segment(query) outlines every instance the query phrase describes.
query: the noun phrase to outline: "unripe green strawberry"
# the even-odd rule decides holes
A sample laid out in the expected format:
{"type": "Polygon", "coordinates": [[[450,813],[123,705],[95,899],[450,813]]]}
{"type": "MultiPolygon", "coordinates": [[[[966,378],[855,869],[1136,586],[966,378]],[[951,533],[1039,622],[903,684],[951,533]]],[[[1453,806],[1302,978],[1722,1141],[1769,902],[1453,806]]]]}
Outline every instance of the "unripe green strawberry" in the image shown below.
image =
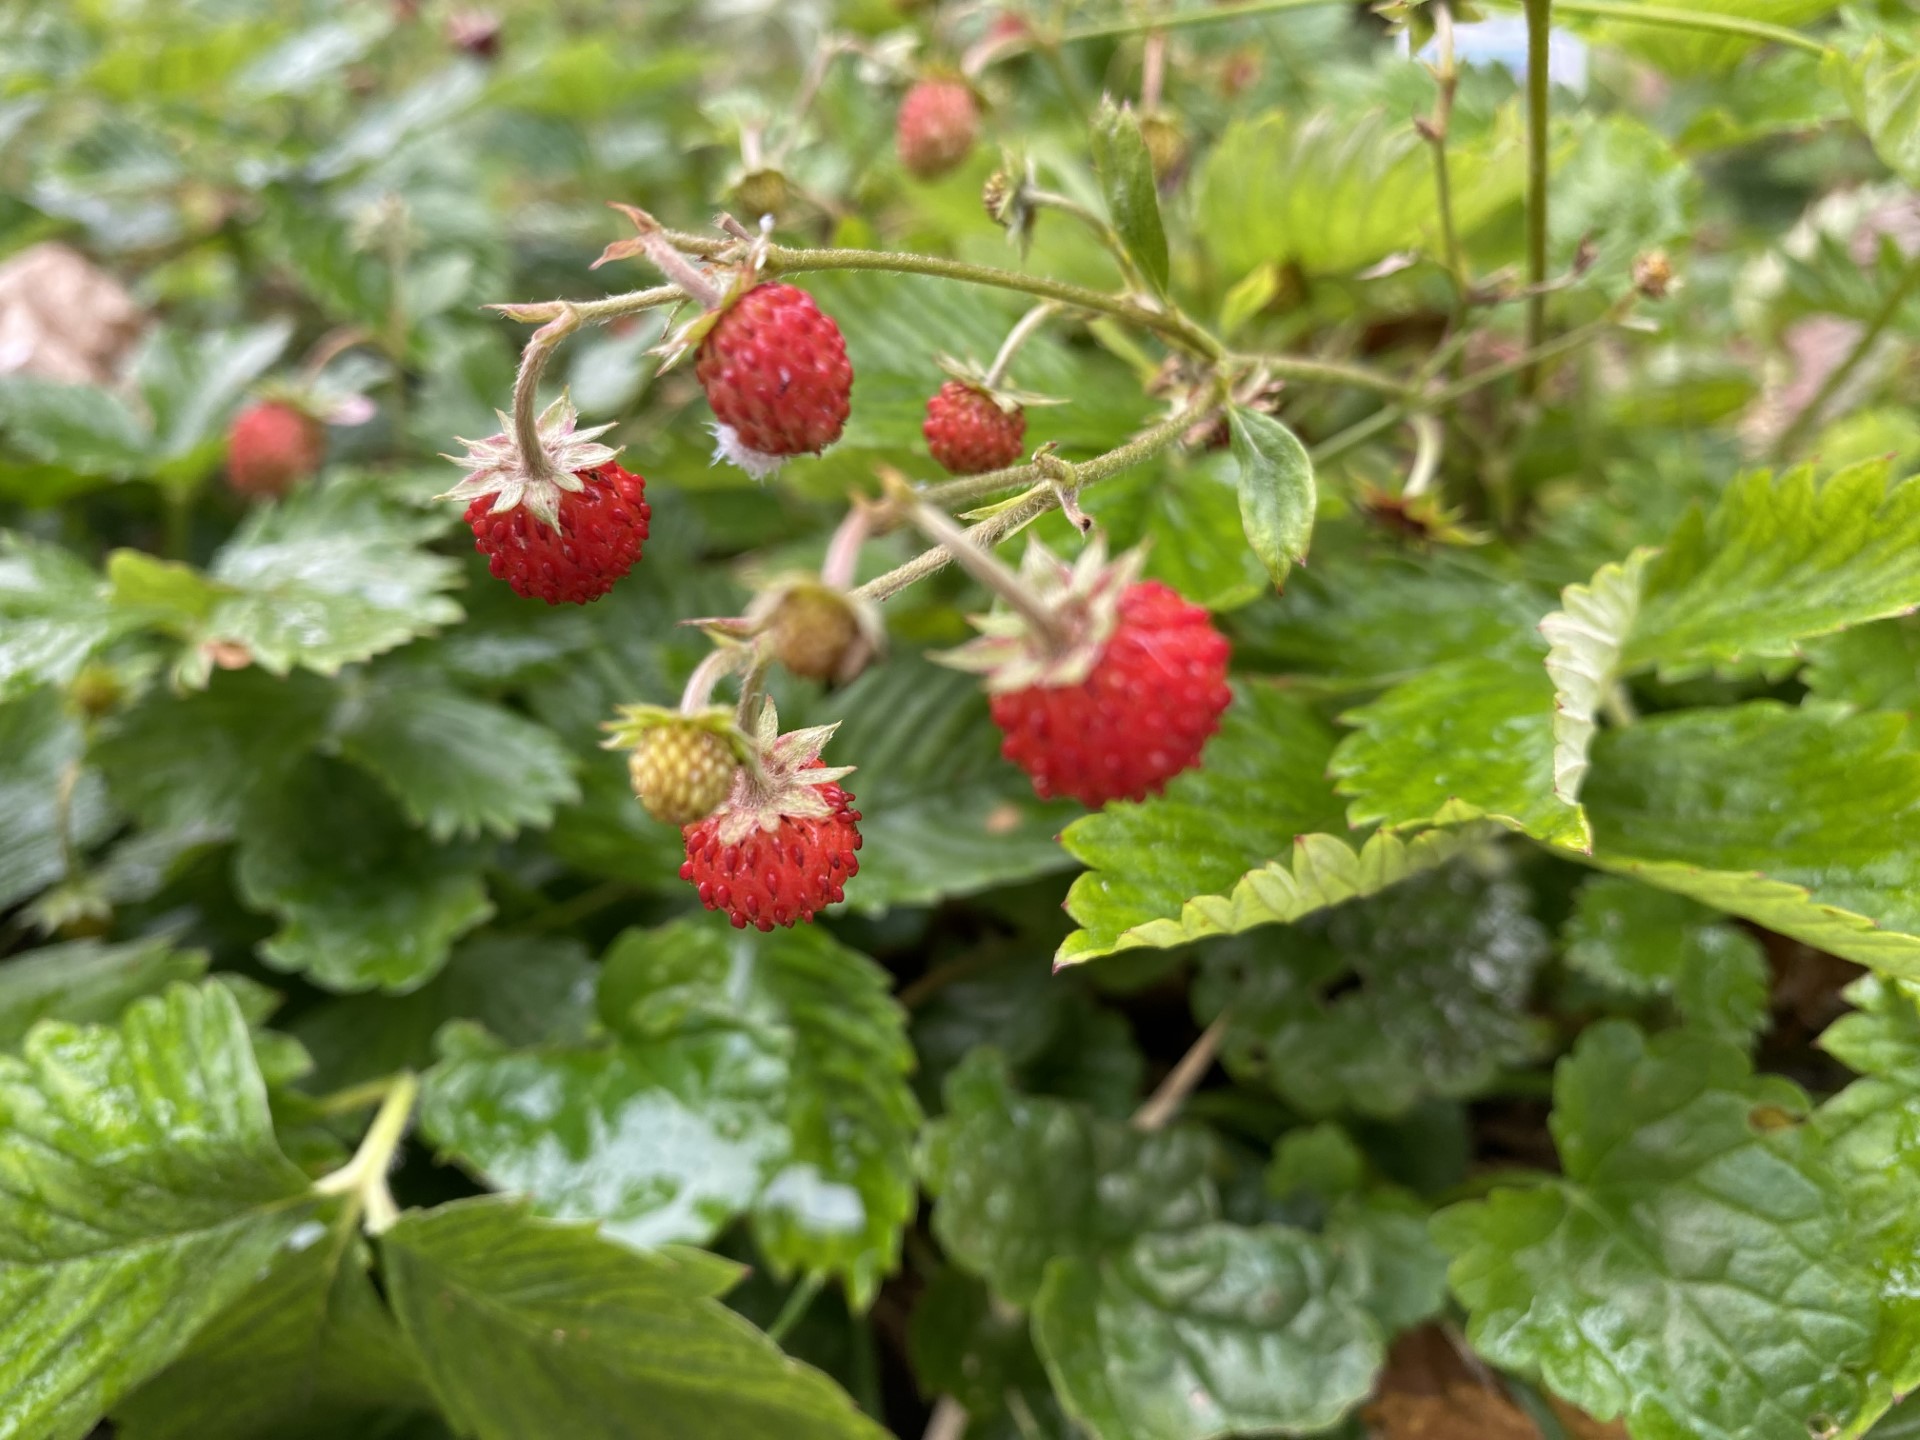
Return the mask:
{"type": "Polygon", "coordinates": [[[643,733],[629,757],[629,772],[635,794],[650,815],[662,822],[681,827],[706,817],[727,798],[739,762],[725,736],[694,724],[658,726],[643,733]]]}

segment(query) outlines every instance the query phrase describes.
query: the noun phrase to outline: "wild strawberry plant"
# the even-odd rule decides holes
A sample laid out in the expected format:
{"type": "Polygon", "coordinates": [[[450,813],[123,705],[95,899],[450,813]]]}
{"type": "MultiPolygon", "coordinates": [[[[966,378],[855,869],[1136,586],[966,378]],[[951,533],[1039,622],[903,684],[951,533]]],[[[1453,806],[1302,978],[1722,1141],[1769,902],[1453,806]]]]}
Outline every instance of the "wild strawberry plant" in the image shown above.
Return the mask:
{"type": "Polygon", "coordinates": [[[1164,3],[515,4],[487,14],[416,1],[46,4],[0,14],[0,1437],[985,1437],[1197,1440],[1233,1434],[1805,1440],[1920,1430],[1920,780],[1920,480],[1919,26],[1902,6],[1820,0],[1164,3]]]}

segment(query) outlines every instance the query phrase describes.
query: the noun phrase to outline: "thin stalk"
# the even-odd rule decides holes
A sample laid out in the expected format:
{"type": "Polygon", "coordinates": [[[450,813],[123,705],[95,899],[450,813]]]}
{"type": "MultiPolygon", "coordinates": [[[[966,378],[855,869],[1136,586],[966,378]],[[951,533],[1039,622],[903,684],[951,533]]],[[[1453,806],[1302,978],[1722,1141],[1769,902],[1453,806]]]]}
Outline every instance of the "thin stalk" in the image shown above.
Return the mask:
{"type": "MultiPolygon", "coordinates": [[[[1550,95],[1549,52],[1552,0],[1523,0],[1528,39],[1527,92],[1528,189],[1526,214],[1528,281],[1532,287],[1544,285],[1547,271],[1550,95]]],[[[1539,348],[1545,336],[1546,295],[1537,291],[1529,296],[1526,315],[1526,341],[1529,349],[1539,348]]],[[[1522,392],[1530,396],[1537,389],[1540,371],[1536,365],[1523,372],[1522,392]]]]}
{"type": "Polygon", "coordinates": [[[999,384],[1020,349],[1059,308],[1052,302],[1043,302],[1027,312],[1008,333],[985,374],[984,381],[991,388],[999,384]]]}
{"type": "Polygon", "coordinates": [[[714,689],[720,680],[738,670],[746,668],[752,653],[744,646],[728,645],[717,648],[704,657],[689,677],[682,695],[679,708],[683,714],[694,715],[709,707],[714,689]]]}
{"type": "Polygon", "coordinates": [[[1055,616],[1033,595],[1023,580],[989,549],[976,544],[972,532],[962,528],[942,510],[918,501],[909,508],[910,519],[917,528],[944,547],[949,557],[957,562],[1024,619],[1047,651],[1057,652],[1065,648],[1067,638],[1055,616]]]}
{"type": "Polygon", "coordinates": [[[514,928],[520,933],[529,934],[568,929],[601,910],[635,893],[635,887],[627,881],[608,880],[538,912],[514,928]]]}
{"type": "MultiPolygon", "coordinates": [[[[1643,25],[1733,35],[1754,40],[1783,45],[1817,55],[1830,54],[1830,47],[1792,29],[1735,15],[1608,0],[1556,0],[1556,8],[1564,14],[1600,19],[1618,20],[1643,25]]],[[[1529,4],[1530,0],[1490,0],[1496,7],[1529,4]]]]}
{"type": "Polygon", "coordinates": [[[1081,223],[1097,238],[1119,267],[1130,289],[1141,292],[1147,288],[1117,232],[1106,220],[1071,198],[1055,192],[1029,186],[1024,192],[1027,202],[1038,209],[1048,209],[1067,215],[1081,223]]]}
{"type": "Polygon", "coordinates": [[[845,590],[851,583],[856,570],[859,553],[870,532],[872,519],[872,508],[866,503],[857,499],[831,537],[821,568],[821,582],[834,590],[845,590]]]}
{"type": "Polygon", "coordinates": [[[419,1090],[418,1078],[406,1071],[394,1076],[385,1098],[352,1158],[343,1167],[314,1182],[313,1190],[316,1194],[345,1196],[350,1210],[364,1214],[367,1232],[377,1235],[390,1227],[400,1215],[387,1184],[387,1173],[406,1131],[419,1090]]]}
{"type": "Polygon", "coordinates": [[[330,1117],[348,1114],[382,1103],[395,1086],[395,1076],[389,1075],[337,1090],[319,1098],[313,1103],[317,1114],[330,1117]]]}
{"type": "Polygon", "coordinates": [[[1433,69],[1437,90],[1434,112],[1421,132],[1428,141],[1434,156],[1436,186],[1444,261],[1455,290],[1454,325],[1459,326],[1469,302],[1471,284],[1455,222],[1448,150],[1452,115],[1459,79],[1455,58],[1453,26],[1449,10],[1444,2],[1431,8],[1439,57],[1433,69]]]}
{"type": "Polygon", "coordinates": [[[1203,1032],[1147,1100],[1134,1114],[1131,1123],[1136,1130],[1149,1132],[1162,1128],[1172,1119],[1215,1061],[1229,1023],[1230,1011],[1223,1011],[1203,1032]]]}
{"type": "Polygon", "coordinates": [[[1196,26],[1281,13],[1332,3],[1336,0],[1244,0],[1244,3],[1219,5],[1208,9],[1193,9],[1171,13],[1159,13],[1127,19],[1072,27],[1062,30],[1056,38],[1058,44],[1196,26]]]}
{"type": "Polygon", "coordinates": [[[539,382],[550,358],[562,339],[578,327],[578,315],[563,304],[558,315],[534,333],[525,347],[514,387],[512,417],[521,463],[530,478],[557,484],[561,478],[539,434],[537,419],[539,382]]]}
{"type": "Polygon", "coordinates": [[[1774,447],[1775,460],[1785,459],[1792,453],[1832,400],[1863,361],[1920,285],[1920,255],[1908,262],[1900,277],[1844,358],[1827,376],[1812,399],[1797,413],[1774,447]]]}
{"type": "Polygon", "coordinates": [[[814,1271],[806,1274],[794,1285],[780,1311],[766,1331],[767,1338],[779,1345],[808,1310],[824,1284],[824,1272],[814,1271]]]}

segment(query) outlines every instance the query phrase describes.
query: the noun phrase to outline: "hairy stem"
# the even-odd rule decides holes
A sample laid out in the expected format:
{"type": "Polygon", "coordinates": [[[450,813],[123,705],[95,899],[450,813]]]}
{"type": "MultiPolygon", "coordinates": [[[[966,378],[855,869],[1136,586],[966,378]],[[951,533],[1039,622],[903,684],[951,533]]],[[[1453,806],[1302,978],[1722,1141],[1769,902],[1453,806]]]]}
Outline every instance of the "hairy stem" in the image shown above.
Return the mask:
{"type": "Polygon", "coordinates": [[[1020,349],[1059,308],[1052,302],[1043,302],[1027,312],[1008,333],[985,374],[985,382],[990,388],[999,384],[1020,349]]]}
{"type": "MultiPolygon", "coordinates": [[[[1528,52],[1526,88],[1527,101],[1528,184],[1526,217],[1528,281],[1533,290],[1527,301],[1526,339],[1529,349],[1538,348],[1544,339],[1546,295],[1539,287],[1545,284],[1547,263],[1550,124],[1549,105],[1550,82],[1549,51],[1552,0],[1525,0],[1528,52]]],[[[1529,396],[1538,388],[1539,370],[1536,365],[1525,370],[1521,386],[1529,396]]]]}
{"type": "Polygon", "coordinates": [[[1448,7],[1443,3],[1431,7],[1439,58],[1433,68],[1437,91],[1433,115],[1420,130],[1431,146],[1435,165],[1435,176],[1444,262],[1455,290],[1455,326],[1459,324],[1469,302],[1471,284],[1456,226],[1448,151],[1452,115],[1459,79],[1455,58],[1453,27],[1448,7]]]}
{"type": "Polygon", "coordinates": [[[513,391],[512,419],[522,466],[531,478],[557,484],[561,477],[539,434],[537,411],[539,382],[552,354],[563,338],[579,327],[577,312],[563,303],[558,314],[534,333],[525,347],[513,391]]]}
{"type": "Polygon", "coordinates": [[[748,666],[752,655],[751,649],[743,645],[721,645],[707,654],[691,674],[683,691],[679,707],[683,715],[694,715],[709,707],[714,689],[721,679],[748,666]]]}

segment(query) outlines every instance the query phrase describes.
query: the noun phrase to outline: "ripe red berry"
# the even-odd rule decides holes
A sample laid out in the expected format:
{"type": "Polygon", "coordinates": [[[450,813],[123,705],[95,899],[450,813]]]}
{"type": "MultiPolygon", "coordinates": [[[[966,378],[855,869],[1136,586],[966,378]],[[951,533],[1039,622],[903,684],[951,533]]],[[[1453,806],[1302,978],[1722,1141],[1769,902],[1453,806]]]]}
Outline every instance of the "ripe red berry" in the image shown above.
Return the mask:
{"type": "MultiPolygon", "coordinates": [[[[850,807],[854,797],[835,783],[807,787],[827,812],[819,816],[780,816],[769,829],[756,823],[736,838],[729,838],[726,809],[683,830],[687,857],[679,874],[696,885],[703,906],[726,912],[737,929],[752,924],[762,931],[812,920],[819,909],[844,899],[844,883],[858,873],[859,812],[850,807]]],[[[822,768],[817,757],[803,770],[822,768]]]]}
{"type": "Polygon", "coordinates": [[[987,393],[957,380],[947,380],[928,402],[923,432],[933,458],[950,473],[965,476],[1000,469],[1016,463],[1022,454],[1026,422],[1023,410],[1017,405],[1006,411],[987,393]]]}
{"type": "Polygon", "coordinates": [[[1078,683],[1057,686],[1035,685],[991,695],[991,714],[1004,735],[1002,754],[1026,771],[1042,799],[1066,794],[1093,808],[1115,799],[1140,799],[1160,791],[1170,778],[1195,764],[1232,696],[1226,681],[1228,643],[1212,625],[1208,612],[1155,580],[1131,584],[1119,597],[1117,622],[1089,672],[1078,683]]]}
{"type": "Polygon", "coordinates": [[[695,370],[714,413],[720,454],[757,476],[767,473],[788,456],[819,452],[839,438],[849,414],[853,374],[842,335],[833,320],[821,312],[810,295],[788,284],[764,283],[754,287],[722,313],[701,343],[695,370]]]}
{"type": "Polygon", "coordinates": [[[609,460],[593,469],[575,472],[584,488],[558,492],[558,527],[547,524],[522,504],[495,514],[493,497],[484,495],[471,501],[464,515],[474,533],[477,549],[490,557],[489,571],[524,597],[544,599],[550,605],[566,602],[584,604],[604,596],[639,558],[648,533],[650,509],[644,498],[645,480],[609,460]]]}
{"type": "Polygon", "coordinates": [[[318,470],[325,450],[325,431],[318,419],[293,405],[278,401],[259,401],[245,408],[233,421],[228,438],[227,472],[230,485],[237,493],[252,498],[278,498],[318,470]]]}
{"type": "Polygon", "coordinates": [[[924,79],[913,84],[904,97],[897,116],[896,145],[901,161],[914,176],[929,181],[955,169],[966,157],[978,136],[979,112],[971,89],[956,80],[924,79]]]}

